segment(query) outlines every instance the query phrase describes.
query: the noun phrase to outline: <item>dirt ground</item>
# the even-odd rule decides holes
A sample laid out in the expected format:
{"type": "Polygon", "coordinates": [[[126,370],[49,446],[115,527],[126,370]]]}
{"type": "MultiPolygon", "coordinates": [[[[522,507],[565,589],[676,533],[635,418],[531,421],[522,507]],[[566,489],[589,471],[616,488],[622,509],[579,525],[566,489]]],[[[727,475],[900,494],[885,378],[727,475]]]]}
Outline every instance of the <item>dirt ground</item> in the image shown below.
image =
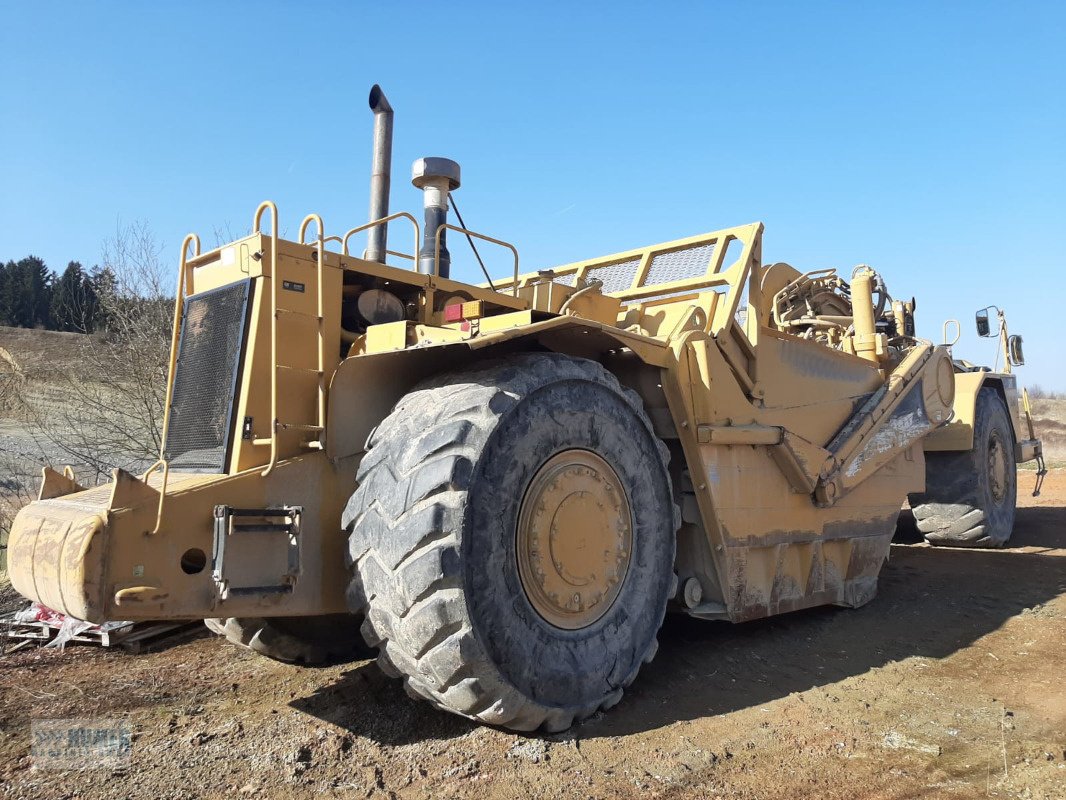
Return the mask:
{"type": "Polygon", "coordinates": [[[895,545],[875,600],[860,610],[820,609],[738,626],[670,616],[660,637],[660,652],[616,708],[560,735],[526,737],[474,725],[415,702],[367,661],[312,670],[280,665],[205,634],[164,650],[135,656],[85,647],[24,651],[0,658],[0,796],[13,798],[428,797],[900,798],[927,797],[1066,798],[1066,470],[1054,470],[1039,498],[1027,497],[1033,473],[1022,473],[1019,519],[1009,548],[999,551],[952,551],[907,542],[895,545]],[[130,764],[117,770],[63,771],[34,767],[28,754],[30,720],[62,717],[121,718],[134,733],[130,764]]]}

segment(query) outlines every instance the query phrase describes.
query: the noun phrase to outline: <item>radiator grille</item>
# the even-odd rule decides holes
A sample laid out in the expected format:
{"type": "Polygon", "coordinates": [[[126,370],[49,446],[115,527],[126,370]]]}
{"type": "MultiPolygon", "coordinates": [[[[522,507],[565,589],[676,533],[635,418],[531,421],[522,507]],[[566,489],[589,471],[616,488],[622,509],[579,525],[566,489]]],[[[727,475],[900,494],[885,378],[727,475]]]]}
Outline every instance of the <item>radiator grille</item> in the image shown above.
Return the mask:
{"type": "Polygon", "coordinates": [[[673,251],[660,253],[653,257],[644,285],[648,286],[702,276],[706,274],[718,242],[711,242],[673,251]]]}
{"type": "Polygon", "coordinates": [[[246,327],[250,278],[236,283],[188,297],[184,302],[182,324],[175,372],[174,387],[164,456],[172,468],[220,473],[224,471],[233,427],[233,405],[246,327]]]}
{"type": "Polygon", "coordinates": [[[627,261],[589,268],[585,276],[586,281],[597,279],[602,281],[602,292],[606,294],[625,290],[631,288],[641,261],[640,256],[627,261]]]}

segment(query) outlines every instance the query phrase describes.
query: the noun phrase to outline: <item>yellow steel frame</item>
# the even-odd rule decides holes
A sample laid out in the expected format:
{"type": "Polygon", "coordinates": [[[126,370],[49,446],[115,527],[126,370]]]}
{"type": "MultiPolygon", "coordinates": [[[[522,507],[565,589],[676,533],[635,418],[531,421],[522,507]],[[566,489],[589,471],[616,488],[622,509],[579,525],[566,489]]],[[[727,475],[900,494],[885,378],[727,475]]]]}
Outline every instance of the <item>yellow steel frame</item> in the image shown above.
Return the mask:
{"type": "MultiPolygon", "coordinates": [[[[726,304],[716,304],[709,328],[714,331],[725,329],[734,317],[741,295],[740,289],[749,273],[753,257],[759,257],[758,249],[762,223],[751,223],[656,245],[639,248],[557,267],[550,271],[557,277],[574,275],[574,286],[581,286],[593,270],[640,259],[629,288],[607,294],[630,304],[680,300],[682,295],[723,287],[729,288],[726,304]],[[712,243],[716,246],[703,275],[662,283],[646,283],[652,263],[656,256],[712,243]],[[723,263],[731,241],[739,241],[743,247],[736,261],[727,265],[723,263]]],[[[529,273],[496,284],[498,290],[508,286],[521,287],[544,278],[538,273],[529,273]]]]}

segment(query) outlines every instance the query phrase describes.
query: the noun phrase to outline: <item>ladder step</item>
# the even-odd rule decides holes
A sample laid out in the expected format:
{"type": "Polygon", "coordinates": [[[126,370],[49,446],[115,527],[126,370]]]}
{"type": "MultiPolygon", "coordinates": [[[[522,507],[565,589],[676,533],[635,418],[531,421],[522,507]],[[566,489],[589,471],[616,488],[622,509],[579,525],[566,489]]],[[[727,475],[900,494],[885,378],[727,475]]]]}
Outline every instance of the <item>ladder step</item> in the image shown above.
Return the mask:
{"type": "Polygon", "coordinates": [[[322,374],[323,371],[315,367],[305,367],[292,365],[278,364],[276,368],[297,371],[301,371],[322,374]]]}
{"type": "Polygon", "coordinates": [[[293,430],[317,432],[321,432],[325,430],[324,427],[312,424],[292,423],[286,423],[278,422],[278,428],[289,430],[293,430]]]}
{"type": "Polygon", "coordinates": [[[321,322],[323,318],[319,315],[282,307],[278,307],[277,310],[279,314],[283,313],[315,319],[321,322]]]}

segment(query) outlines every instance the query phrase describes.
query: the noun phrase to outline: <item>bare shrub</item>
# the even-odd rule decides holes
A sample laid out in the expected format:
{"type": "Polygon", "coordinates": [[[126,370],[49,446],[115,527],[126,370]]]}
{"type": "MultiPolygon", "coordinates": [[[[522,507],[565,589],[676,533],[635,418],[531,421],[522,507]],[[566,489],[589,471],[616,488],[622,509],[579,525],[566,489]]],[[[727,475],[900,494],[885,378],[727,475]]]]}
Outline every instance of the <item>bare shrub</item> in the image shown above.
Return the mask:
{"type": "Polygon", "coordinates": [[[96,276],[99,309],[98,332],[85,336],[79,344],[78,366],[54,375],[52,398],[29,409],[36,429],[75,467],[83,484],[97,483],[118,466],[133,472],[142,471],[159,456],[164,408],[173,307],[170,273],[161,260],[163,249],[145,222],[121,223],[103,246],[103,266],[96,276]]]}
{"type": "Polygon", "coordinates": [[[1036,400],[1061,400],[1066,399],[1066,393],[1048,390],[1038,384],[1034,384],[1028,387],[1028,393],[1031,399],[1036,400]]]}
{"type": "Polygon", "coordinates": [[[7,572],[6,548],[12,522],[19,509],[35,497],[33,489],[40,470],[40,458],[32,454],[18,453],[5,449],[0,451],[0,472],[3,476],[0,480],[0,576],[7,572]]]}
{"type": "Polygon", "coordinates": [[[19,400],[25,380],[25,376],[21,366],[6,348],[0,347],[0,411],[11,411],[18,408],[19,400]]]}

